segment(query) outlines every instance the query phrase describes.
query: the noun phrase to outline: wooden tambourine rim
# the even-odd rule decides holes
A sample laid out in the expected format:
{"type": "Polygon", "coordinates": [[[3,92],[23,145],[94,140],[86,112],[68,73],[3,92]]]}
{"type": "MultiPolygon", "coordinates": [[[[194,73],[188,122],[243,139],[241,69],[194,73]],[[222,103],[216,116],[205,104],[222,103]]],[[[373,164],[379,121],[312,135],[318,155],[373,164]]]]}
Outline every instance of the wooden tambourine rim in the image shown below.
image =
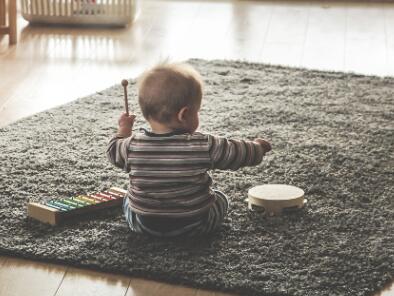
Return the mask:
{"type": "Polygon", "coordinates": [[[305,193],[302,189],[292,185],[282,184],[265,184],[263,185],[255,186],[249,189],[248,192],[248,197],[252,197],[254,199],[261,199],[267,201],[280,202],[285,201],[289,201],[294,199],[298,199],[303,197],[305,193]],[[292,193],[294,193],[294,196],[286,197],[279,197],[281,198],[276,197],[274,198],[270,196],[261,197],[257,196],[256,197],[257,191],[261,188],[267,189],[268,193],[271,194],[276,190],[275,194],[282,193],[284,189],[285,190],[292,190],[291,194],[292,193]]]}
{"type": "MultiPolygon", "coordinates": [[[[266,184],[253,187],[248,190],[248,196],[245,200],[248,204],[249,209],[253,211],[253,205],[267,212],[271,215],[278,214],[283,210],[290,209],[294,208],[299,209],[303,208],[308,201],[304,198],[304,192],[302,189],[295,186],[284,184],[266,184]],[[280,188],[281,186],[283,191],[285,188],[293,190],[294,196],[291,196],[287,199],[283,197],[278,199],[275,199],[271,196],[264,198],[253,196],[253,191],[257,190],[262,187],[265,187],[269,189],[269,187],[278,187],[280,193],[280,188]]],[[[274,190],[271,189],[272,192],[267,191],[271,194],[274,190]]]]}

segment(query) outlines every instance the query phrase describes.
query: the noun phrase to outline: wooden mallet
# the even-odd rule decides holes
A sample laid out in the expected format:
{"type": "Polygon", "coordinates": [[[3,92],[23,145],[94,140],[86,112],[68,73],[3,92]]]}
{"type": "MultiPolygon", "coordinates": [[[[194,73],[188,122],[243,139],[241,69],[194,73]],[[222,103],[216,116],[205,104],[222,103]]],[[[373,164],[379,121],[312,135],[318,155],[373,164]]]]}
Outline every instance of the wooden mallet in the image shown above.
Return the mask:
{"type": "Polygon", "coordinates": [[[128,81],[125,79],[124,78],[121,82],[122,85],[124,89],[124,98],[125,108],[127,116],[129,115],[128,101],[127,92],[128,81]]]}

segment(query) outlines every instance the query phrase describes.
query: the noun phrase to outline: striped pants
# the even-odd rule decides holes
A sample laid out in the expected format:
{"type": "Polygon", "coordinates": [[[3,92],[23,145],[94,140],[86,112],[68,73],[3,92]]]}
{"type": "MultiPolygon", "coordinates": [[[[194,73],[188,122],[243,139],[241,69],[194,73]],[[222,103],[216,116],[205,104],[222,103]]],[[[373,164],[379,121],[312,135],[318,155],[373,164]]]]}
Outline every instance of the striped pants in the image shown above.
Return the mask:
{"type": "Polygon", "coordinates": [[[151,229],[142,223],[140,217],[130,209],[128,198],[124,198],[123,209],[124,214],[130,228],[133,232],[140,233],[144,233],[159,237],[173,237],[182,235],[189,236],[202,235],[211,233],[220,228],[224,218],[227,214],[229,207],[229,201],[227,196],[220,191],[214,190],[217,198],[206,216],[200,220],[171,231],[161,232],[151,229]]]}

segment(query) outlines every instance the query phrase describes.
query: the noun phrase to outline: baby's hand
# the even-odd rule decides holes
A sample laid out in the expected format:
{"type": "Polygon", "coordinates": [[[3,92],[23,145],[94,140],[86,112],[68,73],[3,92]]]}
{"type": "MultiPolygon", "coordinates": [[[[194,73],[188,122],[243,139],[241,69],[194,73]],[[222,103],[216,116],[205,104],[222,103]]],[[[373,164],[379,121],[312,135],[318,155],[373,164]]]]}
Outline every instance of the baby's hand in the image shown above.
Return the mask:
{"type": "Polygon", "coordinates": [[[265,152],[268,152],[272,150],[271,144],[267,141],[263,139],[259,138],[255,139],[254,142],[258,144],[262,147],[265,152]]]}
{"type": "Polygon", "coordinates": [[[134,122],[136,116],[134,114],[130,115],[125,114],[127,113],[122,113],[118,121],[119,126],[118,130],[118,134],[121,136],[123,136],[127,137],[131,135],[131,133],[134,122]]]}
{"type": "Polygon", "coordinates": [[[128,115],[124,112],[125,113],[122,113],[118,121],[119,127],[128,127],[132,128],[134,121],[136,116],[132,114],[133,115],[128,115]]]}

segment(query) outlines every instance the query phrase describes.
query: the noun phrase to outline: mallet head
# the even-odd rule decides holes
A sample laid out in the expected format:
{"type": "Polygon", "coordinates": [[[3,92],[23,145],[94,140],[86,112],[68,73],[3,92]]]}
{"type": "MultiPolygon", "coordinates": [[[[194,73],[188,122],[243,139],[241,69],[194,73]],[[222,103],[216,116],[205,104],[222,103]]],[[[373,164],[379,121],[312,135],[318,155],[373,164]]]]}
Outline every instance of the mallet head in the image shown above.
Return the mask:
{"type": "Polygon", "coordinates": [[[125,79],[124,78],[121,82],[122,86],[125,87],[128,85],[128,81],[125,79]]]}

